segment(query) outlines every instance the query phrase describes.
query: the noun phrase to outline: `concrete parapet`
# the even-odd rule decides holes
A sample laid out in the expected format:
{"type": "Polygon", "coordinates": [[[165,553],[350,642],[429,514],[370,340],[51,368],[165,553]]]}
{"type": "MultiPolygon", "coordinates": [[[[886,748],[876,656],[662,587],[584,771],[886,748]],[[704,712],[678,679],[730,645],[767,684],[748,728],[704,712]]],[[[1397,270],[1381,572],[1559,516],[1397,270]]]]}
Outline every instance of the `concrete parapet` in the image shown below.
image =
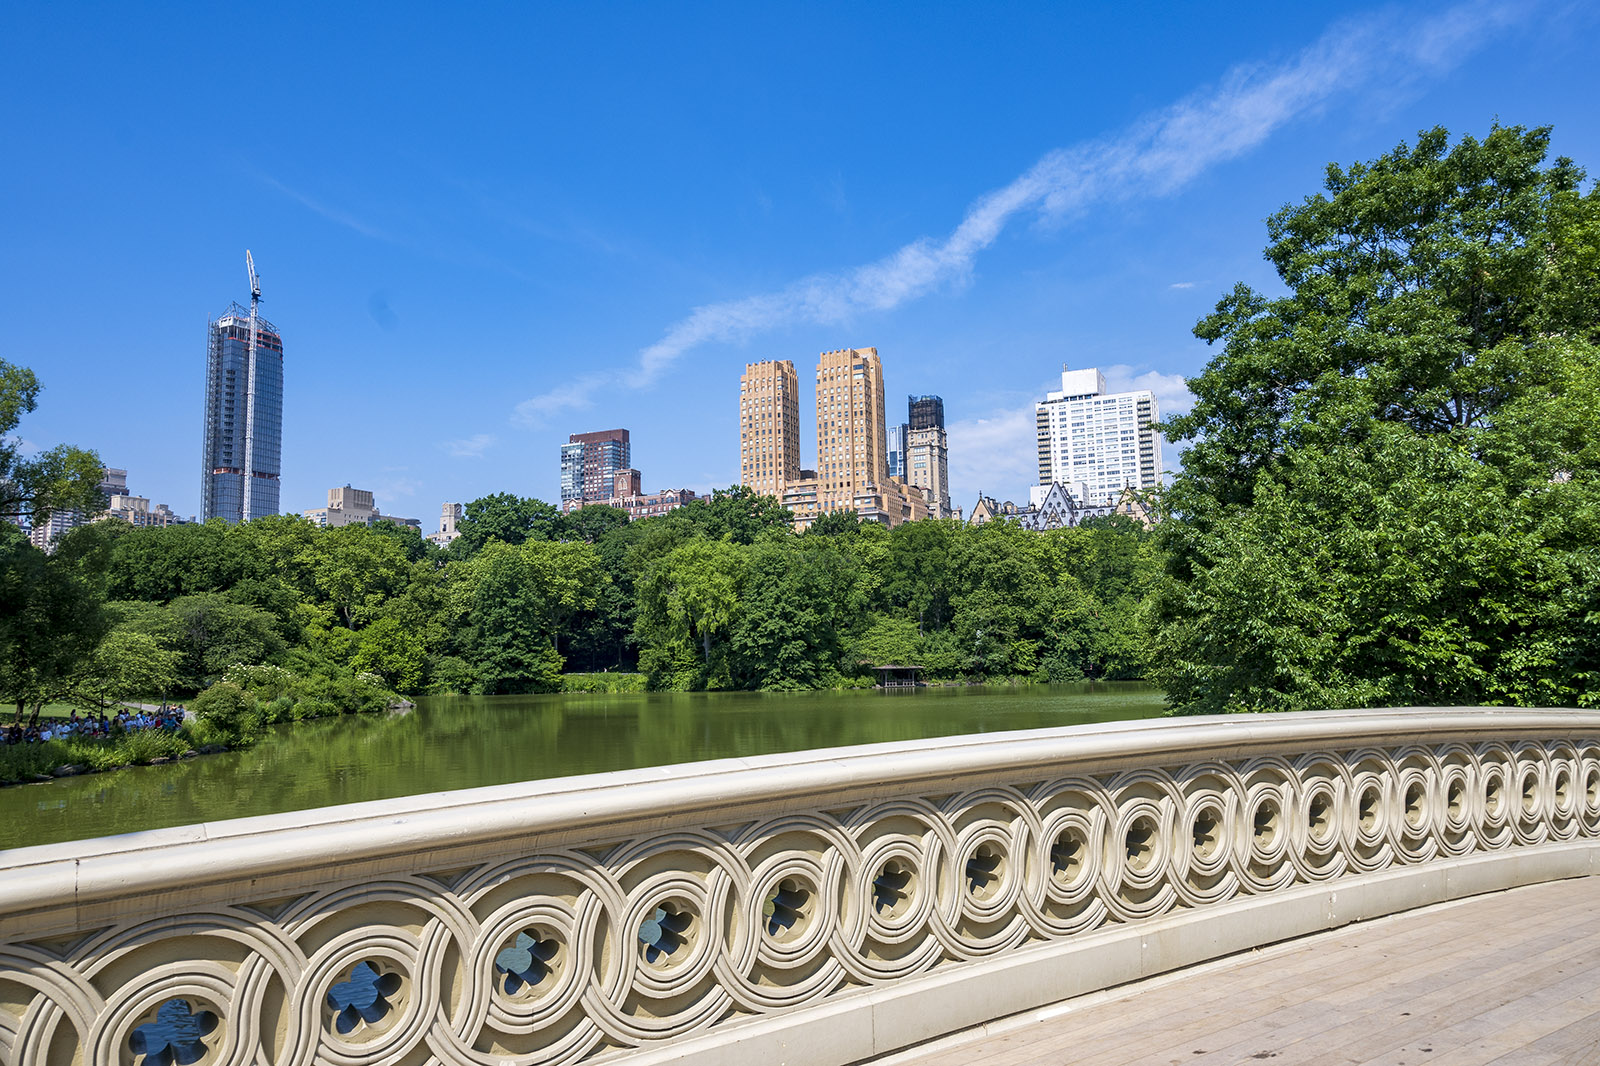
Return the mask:
{"type": "Polygon", "coordinates": [[[965,737],[683,765],[411,797],[0,853],[0,1062],[386,1063],[753,1062],[838,1066],[1078,994],[1294,936],[1465,895],[1600,871],[1600,713],[1498,709],[1414,709],[1165,720],[965,737]]]}

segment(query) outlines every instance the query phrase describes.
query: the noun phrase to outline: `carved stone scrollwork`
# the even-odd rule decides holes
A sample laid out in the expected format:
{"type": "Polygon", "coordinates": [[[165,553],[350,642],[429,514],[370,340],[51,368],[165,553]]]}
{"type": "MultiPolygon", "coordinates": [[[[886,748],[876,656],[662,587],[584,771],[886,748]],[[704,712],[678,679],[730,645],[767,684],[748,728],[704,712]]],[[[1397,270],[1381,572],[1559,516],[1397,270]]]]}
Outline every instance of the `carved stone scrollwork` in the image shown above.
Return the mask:
{"type": "Polygon", "coordinates": [[[711,807],[692,825],[668,808],[594,835],[503,836],[482,846],[477,861],[437,860],[425,845],[371,859],[345,877],[321,875],[291,894],[254,898],[237,883],[174,887],[166,901],[108,897],[102,917],[10,938],[0,946],[0,1059],[7,1063],[379,1064],[567,1063],[613,1057],[1045,947],[1104,931],[1321,885],[1351,885],[1385,872],[1580,842],[1600,835],[1600,742],[1583,735],[1446,736],[1394,743],[1368,740],[1246,751],[1220,726],[1215,753],[1142,765],[1135,757],[998,766],[992,771],[827,789],[798,810],[788,795],[742,800],[732,825],[711,807]]]}

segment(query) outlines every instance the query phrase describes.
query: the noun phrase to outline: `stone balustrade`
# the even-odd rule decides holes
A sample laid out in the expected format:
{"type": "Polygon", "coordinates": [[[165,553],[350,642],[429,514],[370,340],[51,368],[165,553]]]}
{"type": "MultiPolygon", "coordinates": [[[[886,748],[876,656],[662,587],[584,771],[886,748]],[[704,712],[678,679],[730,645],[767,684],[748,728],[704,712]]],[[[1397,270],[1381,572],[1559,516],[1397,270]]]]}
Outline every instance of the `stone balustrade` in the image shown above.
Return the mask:
{"type": "Polygon", "coordinates": [[[0,853],[0,1061],[22,1064],[537,1064],[585,1061],[844,1064],[1025,1009],[1257,945],[1411,907],[1520,884],[1600,872],[1600,712],[1422,709],[1166,720],[987,735],[714,762],[444,793],[0,853]]]}

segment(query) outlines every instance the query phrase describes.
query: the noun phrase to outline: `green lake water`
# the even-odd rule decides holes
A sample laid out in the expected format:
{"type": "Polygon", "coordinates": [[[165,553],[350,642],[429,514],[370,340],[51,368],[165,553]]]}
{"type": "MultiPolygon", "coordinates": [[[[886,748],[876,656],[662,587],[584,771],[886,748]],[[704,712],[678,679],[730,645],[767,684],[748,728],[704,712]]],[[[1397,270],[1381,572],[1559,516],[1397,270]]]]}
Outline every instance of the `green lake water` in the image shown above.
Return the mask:
{"type": "Polygon", "coordinates": [[[250,750],[0,789],[0,849],[414,794],[647,766],[840,746],[1151,717],[1163,712],[1160,690],[1141,683],[1119,682],[1045,686],[928,688],[912,692],[698,693],[423,698],[415,710],[400,716],[329,719],[282,727],[250,750]]]}

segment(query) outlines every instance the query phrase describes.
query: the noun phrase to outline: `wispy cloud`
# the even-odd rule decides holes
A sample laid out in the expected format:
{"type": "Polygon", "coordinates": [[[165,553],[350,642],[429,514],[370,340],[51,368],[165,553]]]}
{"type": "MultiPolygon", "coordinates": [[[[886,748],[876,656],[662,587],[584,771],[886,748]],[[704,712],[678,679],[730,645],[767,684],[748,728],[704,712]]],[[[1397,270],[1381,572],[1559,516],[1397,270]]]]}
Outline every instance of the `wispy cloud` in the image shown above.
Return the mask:
{"type": "Polygon", "coordinates": [[[413,497],[422,485],[422,480],[400,473],[389,473],[375,484],[372,489],[375,501],[381,509],[385,500],[413,497]]]}
{"type": "Polygon", "coordinates": [[[402,244],[397,238],[343,210],[328,205],[286,185],[270,175],[259,174],[260,179],[269,186],[317,214],[329,220],[365,236],[395,244],[402,244]]]}
{"type": "Polygon", "coordinates": [[[457,458],[478,458],[495,442],[495,436],[480,433],[467,438],[442,442],[440,446],[447,454],[457,458]]]}
{"type": "Polygon", "coordinates": [[[1181,282],[1176,282],[1169,285],[1169,289],[1176,289],[1180,290],[1193,288],[1196,284],[1191,281],[1183,281],[1181,282]]]}
{"type": "Polygon", "coordinates": [[[516,421],[524,425],[533,426],[542,425],[547,417],[562,411],[584,409],[593,406],[593,394],[613,380],[609,374],[593,373],[539,395],[523,401],[516,406],[514,416],[516,421]]]}
{"type": "Polygon", "coordinates": [[[559,411],[589,405],[593,392],[613,384],[646,387],[688,351],[708,342],[738,342],[768,330],[798,324],[841,324],[862,313],[888,311],[940,288],[968,281],[978,255],[993,244],[1009,223],[1024,213],[1046,224],[1075,216],[1094,204],[1172,194],[1211,167],[1243,155],[1290,122],[1316,110],[1338,94],[1432,76],[1459,62],[1505,25],[1527,14],[1528,6],[1470,2],[1428,17],[1369,15],[1333,25],[1322,37],[1290,60],[1277,65],[1253,64],[1233,68],[1216,84],[1151,115],[1117,135],[1050,152],[1010,184],[981,196],[947,237],[919,239],[871,263],[801,279],[778,291],[702,306],[668,328],[659,340],[642,350],[636,365],[626,370],[590,374],[519,404],[516,420],[532,425],[559,411]]]}

